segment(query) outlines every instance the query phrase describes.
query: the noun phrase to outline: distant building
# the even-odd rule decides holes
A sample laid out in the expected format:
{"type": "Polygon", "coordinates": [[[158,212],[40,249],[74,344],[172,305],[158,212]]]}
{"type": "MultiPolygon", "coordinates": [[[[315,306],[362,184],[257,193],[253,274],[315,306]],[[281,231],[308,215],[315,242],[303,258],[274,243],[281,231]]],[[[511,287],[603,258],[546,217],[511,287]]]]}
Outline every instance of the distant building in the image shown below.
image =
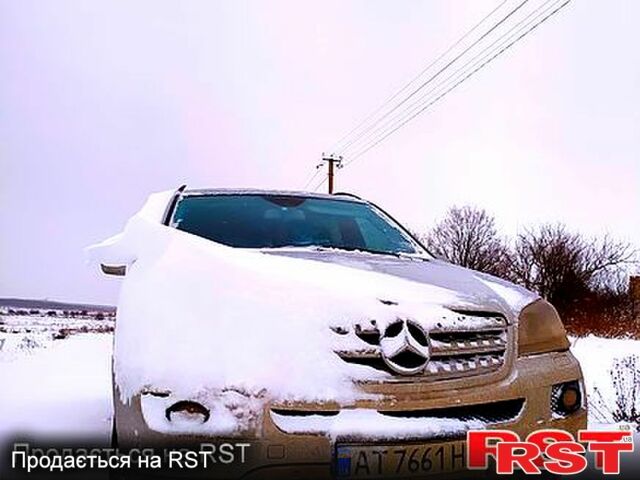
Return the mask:
{"type": "Polygon", "coordinates": [[[636,275],[634,276],[630,276],[629,281],[629,294],[631,298],[632,304],[632,314],[634,319],[640,322],[640,276],[636,275]]]}

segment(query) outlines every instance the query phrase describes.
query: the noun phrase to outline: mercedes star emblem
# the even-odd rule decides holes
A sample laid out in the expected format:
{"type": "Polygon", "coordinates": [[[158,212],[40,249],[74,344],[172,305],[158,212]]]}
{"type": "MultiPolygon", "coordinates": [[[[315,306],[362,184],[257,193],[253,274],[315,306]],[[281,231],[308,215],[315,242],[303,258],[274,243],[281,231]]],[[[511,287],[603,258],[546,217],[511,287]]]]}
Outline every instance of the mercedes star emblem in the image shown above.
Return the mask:
{"type": "Polygon", "coordinates": [[[403,375],[410,375],[418,373],[424,370],[430,358],[430,341],[427,333],[418,323],[408,320],[398,320],[388,325],[384,332],[380,341],[381,353],[382,358],[388,367],[392,369],[393,371],[403,375]]]}

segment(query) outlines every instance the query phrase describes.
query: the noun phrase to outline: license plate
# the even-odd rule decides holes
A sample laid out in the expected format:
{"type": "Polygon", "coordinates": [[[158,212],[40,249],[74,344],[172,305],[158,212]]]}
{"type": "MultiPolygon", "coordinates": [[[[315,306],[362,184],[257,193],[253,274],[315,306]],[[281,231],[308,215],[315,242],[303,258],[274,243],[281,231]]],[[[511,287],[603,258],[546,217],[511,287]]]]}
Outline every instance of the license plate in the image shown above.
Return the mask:
{"type": "Polygon", "coordinates": [[[466,466],[466,446],[464,441],[453,442],[387,445],[372,445],[338,444],[336,448],[336,463],[335,467],[336,475],[341,478],[370,478],[422,476],[464,470],[466,466]]]}

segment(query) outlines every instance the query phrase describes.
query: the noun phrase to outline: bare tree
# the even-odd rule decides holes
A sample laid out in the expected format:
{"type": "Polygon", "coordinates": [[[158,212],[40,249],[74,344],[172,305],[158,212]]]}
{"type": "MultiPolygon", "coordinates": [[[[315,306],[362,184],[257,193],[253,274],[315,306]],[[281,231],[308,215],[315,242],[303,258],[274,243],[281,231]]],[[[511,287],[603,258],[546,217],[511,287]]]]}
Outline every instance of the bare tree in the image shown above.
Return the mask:
{"type": "Polygon", "coordinates": [[[594,293],[602,293],[611,292],[619,283],[619,279],[626,269],[627,264],[632,263],[635,255],[634,250],[626,243],[615,241],[606,236],[601,239],[586,239],[579,234],[570,232],[561,224],[545,224],[539,228],[525,231],[517,237],[512,267],[515,281],[547,298],[560,309],[569,308],[571,303],[585,298],[594,293]]]}
{"type": "Polygon", "coordinates": [[[527,230],[517,236],[513,242],[505,240],[498,234],[493,217],[482,209],[465,206],[450,208],[442,220],[425,235],[420,237],[433,253],[453,263],[508,279],[538,293],[553,303],[559,311],[566,325],[576,334],[594,331],[613,336],[638,332],[640,324],[629,321],[634,317],[634,302],[628,287],[630,264],[636,263],[636,252],[629,244],[615,240],[608,236],[591,238],[569,231],[561,224],[547,224],[527,230]]]}
{"type": "Polygon", "coordinates": [[[498,235],[494,218],[484,210],[470,206],[454,207],[449,209],[444,217],[423,239],[430,250],[437,255],[453,263],[476,270],[504,277],[509,275],[509,252],[504,240],[498,235]]]}

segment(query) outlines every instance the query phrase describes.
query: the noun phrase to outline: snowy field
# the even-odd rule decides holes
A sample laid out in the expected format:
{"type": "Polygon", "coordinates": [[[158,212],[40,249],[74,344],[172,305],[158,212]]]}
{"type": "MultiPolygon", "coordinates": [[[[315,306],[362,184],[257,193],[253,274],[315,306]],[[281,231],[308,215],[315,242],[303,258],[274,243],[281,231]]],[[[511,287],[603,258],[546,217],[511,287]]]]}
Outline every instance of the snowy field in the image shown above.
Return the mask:
{"type": "MultiPolygon", "coordinates": [[[[600,405],[605,404],[609,406],[614,405],[618,399],[614,389],[611,369],[616,360],[627,358],[631,356],[637,356],[640,362],[640,341],[627,339],[608,339],[590,335],[585,337],[575,338],[570,338],[572,351],[580,362],[584,374],[588,395],[596,405],[590,409],[590,423],[593,425],[607,421],[607,418],[601,418],[596,410],[600,405]],[[597,399],[594,392],[597,388],[599,395],[597,399]]],[[[607,412],[603,412],[606,417],[607,412]]]]}
{"type": "MultiPolygon", "coordinates": [[[[63,340],[51,340],[47,343],[40,343],[40,348],[18,349],[9,349],[0,352],[0,385],[4,386],[0,399],[0,442],[16,432],[59,436],[66,434],[72,436],[80,434],[95,435],[105,439],[110,433],[112,404],[110,363],[112,335],[89,333],[75,335],[63,340]]],[[[11,342],[19,346],[21,342],[11,342]]]]}
{"type": "MultiPolygon", "coordinates": [[[[0,383],[3,387],[0,396],[0,444],[10,441],[15,434],[21,434],[57,438],[85,436],[108,442],[111,429],[112,410],[111,391],[111,367],[112,335],[107,333],[82,333],[58,340],[49,339],[36,344],[26,342],[27,348],[18,347],[26,341],[11,339],[4,335],[5,343],[19,348],[10,348],[0,351],[0,383]]],[[[589,392],[595,387],[599,388],[607,402],[615,402],[609,370],[616,358],[640,354],[640,342],[631,340],[606,339],[591,336],[577,339],[572,337],[572,350],[582,363],[589,392]]],[[[638,478],[640,467],[637,454],[623,458],[622,470],[627,478],[638,478]]],[[[607,428],[596,418],[590,418],[591,426],[597,428],[607,428]]],[[[635,433],[634,438],[635,447],[640,443],[640,433],[635,433]]],[[[589,475],[597,476],[595,471],[589,470],[589,475]]],[[[593,458],[589,468],[593,468],[593,458]]]]}
{"type": "MultiPolygon", "coordinates": [[[[84,434],[107,438],[110,432],[112,410],[111,395],[111,374],[110,370],[112,335],[103,333],[76,334],[62,340],[42,340],[28,348],[15,349],[6,348],[0,352],[0,385],[4,386],[0,399],[0,440],[16,432],[47,435],[84,434]]],[[[581,338],[572,338],[572,350],[582,363],[589,392],[598,386],[607,402],[615,402],[609,371],[614,359],[634,354],[640,355],[640,342],[632,340],[608,339],[589,336],[581,338]]],[[[21,341],[5,340],[5,345],[19,345],[21,341]]]]}

